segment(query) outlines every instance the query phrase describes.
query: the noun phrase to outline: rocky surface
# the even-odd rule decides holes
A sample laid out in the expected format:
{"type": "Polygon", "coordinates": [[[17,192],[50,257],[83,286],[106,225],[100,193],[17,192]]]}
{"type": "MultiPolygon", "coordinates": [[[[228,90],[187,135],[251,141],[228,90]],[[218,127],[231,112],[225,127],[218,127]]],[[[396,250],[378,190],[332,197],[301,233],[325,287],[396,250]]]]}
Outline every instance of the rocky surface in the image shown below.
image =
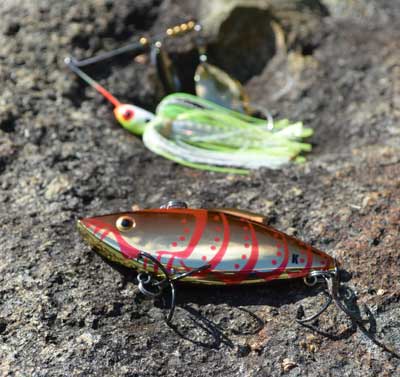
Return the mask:
{"type": "MultiPolygon", "coordinates": [[[[78,217],[127,209],[134,203],[144,207],[156,207],[174,197],[187,201],[194,207],[234,206],[266,214],[271,225],[305,240],[335,256],[352,275],[349,285],[357,290],[360,303],[368,304],[376,321],[376,337],[400,347],[400,237],[400,126],[400,30],[394,26],[400,22],[400,6],[394,1],[349,1],[353,7],[347,13],[325,17],[312,37],[274,56],[261,72],[246,83],[252,100],[270,109],[275,116],[301,120],[315,129],[314,148],[306,164],[290,166],[280,171],[260,170],[248,176],[229,176],[184,168],[146,151],[140,139],[128,134],[114,122],[109,105],[66,70],[62,59],[70,52],[80,57],[121,45],[134,34],[147,31],[158,32],[171,23],[184,21],[192,8],[190,2],[109,0],[16,1],[0,3],[0,196],[0,376],[282,376],[399,376],[400,362],[374,345],[333,307],[318,321],[322,330],[336,335],[329,338],[297,325],[294,319],[299,303],[308,309],[321,304],[323,297],[299,282],[277,282],[259,287],[227,289],[181,287],[174,331],[162,321],[161,308],[139,298],[132,274],[123,274],[107,265],[81,241],[74,226],[78,217]]],[[[152,109],[162,95],[150,66],[121,60],[117,66],[104,65],[91,71],[120,98],[152,109]]]]}

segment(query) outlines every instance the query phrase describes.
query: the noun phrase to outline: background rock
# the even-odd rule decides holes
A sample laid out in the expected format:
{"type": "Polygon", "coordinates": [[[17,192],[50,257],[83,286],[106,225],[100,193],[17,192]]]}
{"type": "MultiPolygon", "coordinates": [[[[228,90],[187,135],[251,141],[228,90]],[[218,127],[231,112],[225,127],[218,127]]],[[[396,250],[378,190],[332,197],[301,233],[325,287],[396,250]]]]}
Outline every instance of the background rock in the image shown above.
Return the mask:
{"type": "MultiPolygon", "coordinates": [[[[126,210],[134,203],[154,208],[173,198],[185,200],[195,207],[236,207],[266,214],[271,225],[289,232],[334,255],[353,276],[349,284],[357,289],[361,303],[369,304],[377,323],[377,337],[400,347],[400,283],[399,254],[400,192],[399,113],[400,93],[397,89],[400,33],[394,26],[400,21],[400,5],[394,1],[364,2],[380,10],[375,14],[322,17],[309,39],[302,39],[285,53],[275,55],[259,74],[250,78],[246,86],[253,101],[267,107],[274,116],[301,120],[316,131],[312,139],[314,148],[305,165],[291,165],[280,171],[258,170],[247,176],[229,176],[184,168],[146,151],[141,141],[114,123],[109,104],[65,69],[63,58],[71,53],[79,58],[129,42],[133,36],[164,31],[165,27],[195,15],[196,2],[146,0],[30,1],[0,1],[0,83],[0,247],[0,376],[279,376],[285,371],[286,376],[398,376],[400,371],[399,361],[386,355],[359,332],[353,332],[347,319],[333,307],[318,321],[322,329],[340,335],[336,341],[298,326],[294,320],[299,303],[311,310],[324,299],[298,281],[275,282],[264,286],[236,289],[180,287],[175,332],[164,324],[160,307],[138,297],[133,274],[123,275],[105,263],[84,244],[74,229],[77,217],[126,210]]],[[[154,109],[161,95],[151,67],[126,57],[115,62],[94,67],[89,71],[122,100],[154,109]]],[[[188,37],[171,45],[171,51],[179,57],[194,49],[188,37]]],[[[193,56],[188,62],[194,69],[196,61],[193,56]]]]}
{"type": "Polygon", "coordinates": [[[216,1],[205,1],[199,1],[197,11],[199,19],[209,40],[208,51],[211,60],[241,81],[246,81],[253,76],[260,73],[279,47],[277,39],[284,37],[286,45],[292,46],[300,41],[311,40],[311,36],[320,28],[321,19],[328,14],[327,10],[318,0],[308,1],[298,0],[292,1],[257,0],[247,1],[242,0],[216,1]]]}

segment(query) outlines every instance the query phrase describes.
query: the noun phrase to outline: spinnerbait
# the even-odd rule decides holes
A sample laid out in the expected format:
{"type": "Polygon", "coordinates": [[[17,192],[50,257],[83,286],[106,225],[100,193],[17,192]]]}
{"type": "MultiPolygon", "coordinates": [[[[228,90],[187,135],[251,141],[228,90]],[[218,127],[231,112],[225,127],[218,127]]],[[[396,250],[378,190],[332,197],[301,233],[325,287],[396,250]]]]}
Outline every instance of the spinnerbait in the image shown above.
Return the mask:
{"type": "MultiPolygon", "coordinates": [[[[214,99],[220,98],[219,102],[229,107],[225,107],[206,99],[186,93],[176,93],[166,96],[159,104],[154,114],[137,106],[122,103],[95,80],[82,71],[81,67],[102,60],[104,55],[79,62],[69,56],[65,61],[69,68],[113,104],[115,117],[123,127],[134,134],[143,136],[143,143],[155,153],[183,165],[195,168],[230,173],[247,173],[249,169],[264,167],[276,169],[293,161],[304,162],[303,152],[311,151],[311,145],[302,140],[312,135],[313,131],[303,126],[302,122],[291,123],[286,118],[275,122],[267,112],[266,119],[257,118],[229,108],[245,108],[245,102],[240,89],[234,90],[237,85],[217,68],[203,61],[200,64],[196,77],[198,92],[214,99]],[[228,88],[219,93],[216,88],[228,88]]],[[[114,51],[112,57],[118,52],[114,51]]]]}
{"type": "Polygon", "coordinates": [[[330,298],[316,314],[303,318],[305,312],[299,311],[297,321],[302,324],[308,323],[322,314],[332,302],[352,319],[364,333],[376,344],[393,355],[399,357],[393,350],[376,339],[368,331],[358,313],[352,310],[343,302],[355,294],[347,287],[341,286],[340,277],[336,260],[327,254],[297,239],[264,224],[262,215],[234,209],[196,209],[188,208],[185,202],[172,201],[158,209],[139,210],[82,219],[78,221],[78,228],[82,236],[97,252],[110,261],[137,270],[138,289],[146,296],[159,298],[169,287],[171,300],[171,306],[166,321],[170,324],[175,308],[175,281],[212,285],[233,285],[262,283],[278,279],[303,278],[306,285],[313,285],[319,282],[326,282],[330,298]]]}
{"type": "Polygon", "coordinates": [[[261,167],[276,169],[292,161],[301,162],[305,160],[300,154],[311,150],[311,145],[301,140],[312,135],[313,131],[303,126],[302,122],[290,123],[287,119],[271,122],[228,109],[196,96],[184,93],[177,93],[166,96],[157,107],[156,114],[150,112],[137,106],[122,103],[112,95],[103,87],[77,67],[71,59],[65,60],[70,68],[114,105],[114,114],[119,123],[127,130],[137,135],[142,135],[144,144],[153,152],[183,165],[200,169],[232,173],[247,173],[249,169],[255,169],[261,167]]]}
{"type": "Polygon", "coordinates": [[[145,52],[149,52],[151,57],[150,61],[156,68],[158,76],[166,94],[180,92],[184,91],[184,85],[181,80],[172,60],[164,47],[164,39],[179,37],[193,31],[196,32],[196,43],[199,53],[199,63],[193,77],[196,95],[225,107],[250,114],[254,112],[257,108],[252,108],[249,103],[249,98],[241,83],[216,66],[209,63],[206,51],[205,38],[201,35],[202,26],[191,19],[190,21],[168,28],[165,32],[157,36],[151,38],[142,36],[137,42],[130,43],[119,48],[85,59],[78,61],[72,58],[75,66],[81,68],[98,63],[128,52],[134,52],[138,54],[145,52]]]}

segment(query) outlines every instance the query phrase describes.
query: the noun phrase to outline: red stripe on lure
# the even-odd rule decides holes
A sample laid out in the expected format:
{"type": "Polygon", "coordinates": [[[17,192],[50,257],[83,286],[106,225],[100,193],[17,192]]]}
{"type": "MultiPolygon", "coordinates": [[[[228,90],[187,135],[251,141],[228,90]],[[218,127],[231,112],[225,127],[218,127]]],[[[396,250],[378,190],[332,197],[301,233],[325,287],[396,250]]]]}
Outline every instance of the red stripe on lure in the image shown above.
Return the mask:
{"type": "Polygon", "coordinates": [[[79,229],[84,237],[96,250],[107,258],[142,271],[158,272],[156,266],[137,258],[140,251],[144,251],[154,257],[170,272],[172,277],[208,264],[208,268],[183,280],[207,284],[237,284],[258,283],[278,279],[308,277],[312,271],[335,271],[336,265],[335,260],[327,254],[258,221],[258,217],[236,210],[214,210],[179,208],[149,209],[82,219],[79,223],[79,229]]]}

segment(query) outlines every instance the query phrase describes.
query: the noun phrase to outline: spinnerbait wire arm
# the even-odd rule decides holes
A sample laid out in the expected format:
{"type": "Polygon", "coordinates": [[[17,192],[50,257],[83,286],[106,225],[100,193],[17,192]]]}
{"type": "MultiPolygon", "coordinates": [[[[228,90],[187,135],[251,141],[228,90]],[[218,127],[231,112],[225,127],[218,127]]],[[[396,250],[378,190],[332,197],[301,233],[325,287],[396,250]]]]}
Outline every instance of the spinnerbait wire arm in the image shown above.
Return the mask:
{"type": "Polygon", "coordinates": [[[142,52],[147,45],[140,42],[133,43],[129,44],[108,52],[89,58],[81,60],[75,60],[75,65],[78,67],[83,67],[97,63],[101,61],[107,60],[119,55],[129,52],[133,52],[134,51],[138,53],[142,52]]]}
{"type": "MultiPolygon", "coordinates": [[[[130,52],[137,50],[137,54],[138,53],[142,52],[149,46],[150,42],[149,38],[145,37],[141,37],[138,41],[134,42],[107,52],[85,59],[79,60],[74,59],[74,65],[77,67],[82,67],[94,64],[114,57],[125,53],[130,52]]],[[[192,30],[196,30],[196,22],[192,20],[169,28],[163,33],[153,36],[151,40],[158,41],[162,40],[166,37],[175,37],[186,33],[192,30]]]]}

